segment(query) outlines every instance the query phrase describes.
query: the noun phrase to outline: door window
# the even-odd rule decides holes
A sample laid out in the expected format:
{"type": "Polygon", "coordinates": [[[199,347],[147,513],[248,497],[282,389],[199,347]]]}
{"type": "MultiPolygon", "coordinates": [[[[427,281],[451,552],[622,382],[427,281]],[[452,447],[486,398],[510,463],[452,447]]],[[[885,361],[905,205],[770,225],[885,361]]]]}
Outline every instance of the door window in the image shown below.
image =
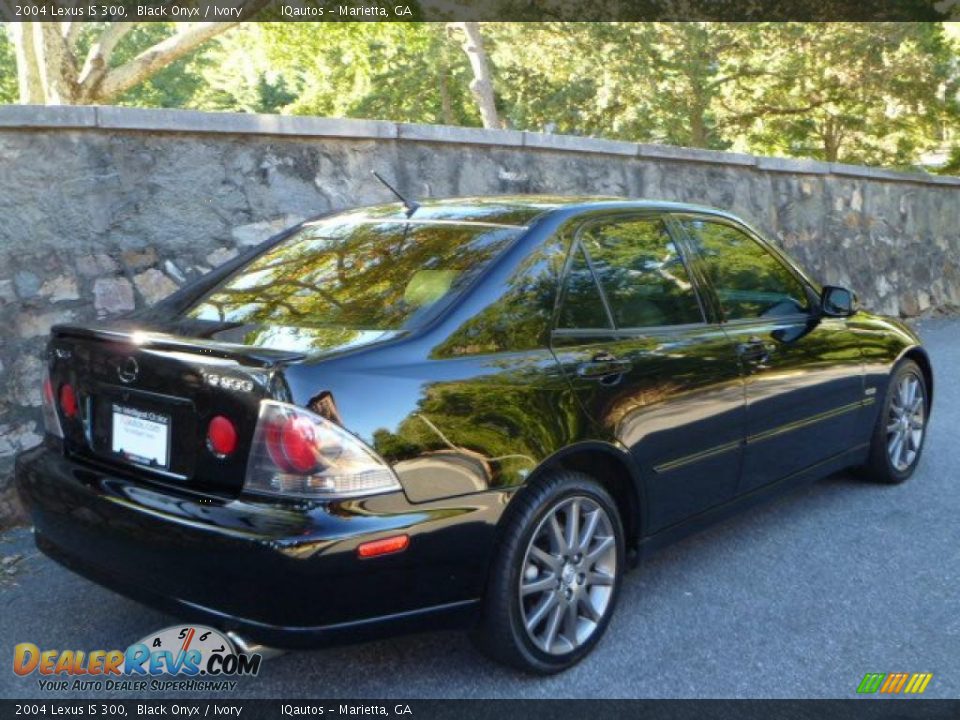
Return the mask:
{"type": "Polygon", "coordinates": [[[592,271],[582,248],[578,243],[575,249],[565,281],[564,295],[558,320],[558,329],[611,329],[610,321],[592,271]]]}
{"type": "Polygon", "coordinates": [[[684,219],[682,223],[698,249],[727,320],[782,316],[809,312],[809,303],[803,285],[781,261],[743,231],[725,223],[696,219],[684,219]]]}
{"type": "Polygon", "coordinates": [[[701,323],[703,318],[696,294],[678,250],[660,218],[645,218],[605,222],[591,226],[580,237],[609,305],[617,328],[649,327],[701,323]]]}

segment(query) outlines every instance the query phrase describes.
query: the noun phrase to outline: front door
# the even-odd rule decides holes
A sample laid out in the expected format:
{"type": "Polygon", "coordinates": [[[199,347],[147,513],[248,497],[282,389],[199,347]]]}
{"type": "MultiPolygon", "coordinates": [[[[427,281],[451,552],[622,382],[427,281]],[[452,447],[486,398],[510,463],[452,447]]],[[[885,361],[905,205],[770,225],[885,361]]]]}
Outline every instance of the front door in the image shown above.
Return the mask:
{"type": "Polygon", "coordinates": [[[730,352],[730,341],[719,325],[707,323],[697,292],[678,249],[660,216],[650,214],[594,218],[579,228],[568,261],[552,348],[582,405],[604,438],[621,444],[632,454],[644,479],[648,533],[656,531],[731,499],[736,494],[744,426],[744,397],[738,358],[730,352]]]}
{"type": "Polygon", "coordinates": [[[748,492],[768,483],[802,471],[850,449],[856,442],[856,432],[864,404],[872,399],[864,397],[860,350],[857,336],[847,328],[846,319],[821,317],[817,310],[817,294],[803,278],[773,250],[745,228],[724,219],[707,216],[686,216],[678,219],[695,249],[698,261],[713,290],[711,301],[716,304],[744,373],[746,398],[746,437],[740,493],[748,492]]]}

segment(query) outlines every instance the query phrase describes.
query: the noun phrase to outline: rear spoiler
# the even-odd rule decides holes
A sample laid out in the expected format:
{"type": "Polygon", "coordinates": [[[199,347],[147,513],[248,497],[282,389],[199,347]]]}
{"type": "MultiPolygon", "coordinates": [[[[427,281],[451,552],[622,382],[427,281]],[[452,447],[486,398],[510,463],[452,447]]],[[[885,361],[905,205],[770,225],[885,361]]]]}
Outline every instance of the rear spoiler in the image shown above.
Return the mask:
{"type": "Polygon", "coordinates": [[[227,359],[233,359],[264,368],[270,368],[282,364],[303,360],[308,355],[301,352],[252,347],[238,344],[217,342],[176,336],[148,331],[127,331],[96,328],[65,324],[58,324],[51,328],[51,337],[94,340],[115,343],[154,350],[179,351],[227,359]]]}

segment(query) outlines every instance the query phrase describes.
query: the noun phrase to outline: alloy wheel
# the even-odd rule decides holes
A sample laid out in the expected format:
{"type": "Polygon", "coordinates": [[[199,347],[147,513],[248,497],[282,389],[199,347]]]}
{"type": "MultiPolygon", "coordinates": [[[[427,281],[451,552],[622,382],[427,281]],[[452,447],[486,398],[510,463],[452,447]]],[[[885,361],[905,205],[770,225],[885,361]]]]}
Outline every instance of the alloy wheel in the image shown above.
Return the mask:
{"type": "Polygon", "coordinates": [[[898,383],[891,401],[887,419],[886,432],[888,457],[893,467],[899,472],[903,472],[910,468],[916,460],[922,443],[925,421],[924,391],[919,378],[911,373],[903,376],[898,383]]]}
{"type": "Polygon", "coordinates": [[[590,639],[611,607],[617,575],[617,543],[612,522],[607,512],[595,501],[585,496],[576,496],[565,499],[549,510],[539,524],[528,545],[524,558],[518,587],[522,621],[527,635],[540,650],[552,655],[561,655],[574,651],[590,639]]]}

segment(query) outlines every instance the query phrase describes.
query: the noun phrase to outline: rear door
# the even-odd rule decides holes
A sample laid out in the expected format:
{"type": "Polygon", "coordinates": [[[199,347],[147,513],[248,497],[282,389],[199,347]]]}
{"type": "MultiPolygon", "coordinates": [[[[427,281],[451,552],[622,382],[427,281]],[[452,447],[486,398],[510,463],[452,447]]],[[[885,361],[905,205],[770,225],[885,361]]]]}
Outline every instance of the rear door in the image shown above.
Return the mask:
{"type": "Polygon", "coordinates": [[[688,215],[677,218],[695,249],[696,260],[710,284],[710,301],[716,305],[744,373],[747,405],[744,462],[740,492],[744,493],[806,469],[847,450],[854,446],[863,406],[872,399],[864,397],[859,339],[847,326],[847,319],[821,317],[816,309],[817,293],[805,279],[769,246],[743,226],[721,217],[688,215]]]}
{"type": "Polygon", "coordinates": [[[552,344],[555,353],[584,408],[604,438],[621,444],[631,453],[642,472],[646,489],[647,532],[654,532],[733,498],[737,487],[744,426],[744,398],[739,365],[725,332],[716,324],[708,323],[698,293],[678,246],[660,213],[643,213],[594,217],[578,227],[568,260],[552,344]]]}

